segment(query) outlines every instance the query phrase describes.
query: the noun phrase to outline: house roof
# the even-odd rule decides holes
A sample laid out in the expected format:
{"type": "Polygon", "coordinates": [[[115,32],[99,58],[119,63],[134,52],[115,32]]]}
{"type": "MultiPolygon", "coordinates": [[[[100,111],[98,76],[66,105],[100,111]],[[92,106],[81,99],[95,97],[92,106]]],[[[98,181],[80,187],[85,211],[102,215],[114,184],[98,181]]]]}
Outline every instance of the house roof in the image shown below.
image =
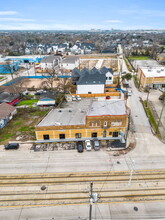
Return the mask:
{"type": "Polygon", "coordinates": [[[108,68],[104,66],[104,67],[101,68],[100,71],[102,74],[107,74],[105,73],[110,72],[113,76],[113,72],[112,68],[108,68]]]}
{"type": "Polygon", "coordinates": [[[105,74],[102,74],[98,69],[94,67],[93,69],[89,71],[87,68],[85,68],[81,71],[81,75],[79,81],[78,79],[77,85],[89,85],[93,84],[91,85],[96,84],[105,84],[106,78],[105,74]]]}
{"type": "Polygon", "coordinates": [[[1,103],[6,102],[11,102],[16,99],[20,97],[20,95],[18,94],[12,94],[12,95],[7,92],[3,92],[1,93],[0,94],[0,101],[1,103]]]}
{"type": "Polygon", "coordinates": [[[74,63],[80,58],[76,56],[69,56],[71,57],[67,57],[63,59],[63,63],[74,63]]]}
{"type": "Polygon", "coordinates": [[[14,110],[15,112],[16,107],[14,107],[6,103],[2,103],[1,105],[0,103],[0,120],[5,118],[10,115],[14,110]]]}
{"type": "Polygon", "coordinates": [[[72,77],[79,77],[81,74],[80,70],[78,68],[74,68],[72,72],[72,77]]]}
{"type": "Polygon", "coordinates": [[[50,55],[51,56],[47,56],[42,59],[40,63],[53,63],[55,59],[56,60],[57,58],[57,60],[62,58],[60,56],[50,55]]]}
{"type": "Polygon", "coordinates": [[[77,83],[77,85],[88,85],[101,84],[105,84],[105,75],[103,75],[97,72],[94,74],[90,74],[86,72],[86,73],[81,76],[77,83]]]}

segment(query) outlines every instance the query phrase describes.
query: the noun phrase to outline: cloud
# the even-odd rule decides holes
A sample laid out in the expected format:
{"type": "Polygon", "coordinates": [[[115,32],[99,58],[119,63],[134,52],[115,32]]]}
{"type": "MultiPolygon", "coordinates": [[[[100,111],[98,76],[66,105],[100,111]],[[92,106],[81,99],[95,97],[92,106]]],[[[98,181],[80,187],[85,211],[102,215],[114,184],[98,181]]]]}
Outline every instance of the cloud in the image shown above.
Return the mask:
{"type": "Polygon", "coordinates": [[[103,22],[110,23],[122,23],[122,21],[120,20],[106,20],[103,22]]]}
{"type": "Polygon", "coordinates": [[[15,11],[0,11],[0,15],[14,15],[18,13],[15,11]]]}
{"type": "MultiPolygon", "coordinates": [[[[104,25],[88,24],[73,24],[55,23],[57,24],[47,23],[43,24],[35,23],[16,22],[11,24],[2,24],[2,21],[0,25],[0,30],[86,30],[95,29],[108,30],[112,28],[116,29],[127,30],[146,29],[153,29],[156,27],[152,25],[144,26],[146,25],[133,25],[126,26],[121,25],[119,26],[116,24],[109,25],[111,24],[104,25]]],[[[163,27],[159,26],[155,28],[163,29],[163,27]]]]}
{"type": "Polygon", "coordinates": [[[0,17],[0,21],[13,21],[13,22],[17,21],[21,22],[28,21],[36,21],[32,19],[16,18],[8,17],[3,18],[5,17],[0,17]]]}

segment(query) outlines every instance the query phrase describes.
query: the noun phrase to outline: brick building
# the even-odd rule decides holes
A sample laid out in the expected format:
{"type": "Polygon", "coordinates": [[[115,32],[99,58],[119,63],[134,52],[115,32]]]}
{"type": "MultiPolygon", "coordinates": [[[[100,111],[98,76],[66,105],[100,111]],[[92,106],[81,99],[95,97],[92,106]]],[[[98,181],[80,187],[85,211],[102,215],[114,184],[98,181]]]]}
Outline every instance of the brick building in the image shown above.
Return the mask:
{"type": "Polygon", "coordinates": [[[76,141],[89,139],[90,140],[97,137],[100,140],[120,140],[124,141],[127,128],[128,120],[128,113],[125,104],[124,100],[115,100],[95,101],[91,99],[83,99],[79,102],[71,103],[73,105],[68,108],[56,109],[51,110],[39,124],[38,123],[35,130],[37,142],[41,143],[54,142],[76,141]]]}

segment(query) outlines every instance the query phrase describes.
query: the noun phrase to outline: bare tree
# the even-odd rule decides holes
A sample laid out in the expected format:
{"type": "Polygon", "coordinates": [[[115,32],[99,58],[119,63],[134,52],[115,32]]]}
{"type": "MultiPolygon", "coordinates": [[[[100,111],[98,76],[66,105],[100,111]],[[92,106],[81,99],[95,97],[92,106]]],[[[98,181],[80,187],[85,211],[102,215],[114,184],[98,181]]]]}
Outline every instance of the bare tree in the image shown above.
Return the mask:
{"type": "Polygon", "coordinates": [[[43,87],[47,87],[48,88],[53,89],[53,84],[55,80],[57,80],[58,73],[57,68],[56,66],[52,66],[52,68],[50,69],[47,68],[46,71],[47,69],[47,73],[45,74],[43,74],[44,79],[45,79],[43,83],[42,84],[43,87]]]}
{"type": "Polygon", "coordinates": [[[10,60],[8,60],[4,62],[3,67],[3,71],[1,72],[5,73],[9,73],[11,76],[13,80],[13,77],[14,79],[13,74],[15,70],[14,60],[13,62],[10,60]]]}

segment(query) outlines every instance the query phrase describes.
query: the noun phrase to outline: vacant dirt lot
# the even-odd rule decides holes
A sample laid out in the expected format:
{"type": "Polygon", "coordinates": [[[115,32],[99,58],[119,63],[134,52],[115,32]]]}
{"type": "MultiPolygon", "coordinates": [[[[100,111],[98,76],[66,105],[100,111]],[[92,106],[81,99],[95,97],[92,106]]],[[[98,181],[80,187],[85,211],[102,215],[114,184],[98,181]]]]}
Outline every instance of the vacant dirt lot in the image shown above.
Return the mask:
{"type": "Polygon", "coordinates": [[[108,68],[111,68],[115,71],[117,71],[117,60],[112,60],[114,59],[110,60],[104,60],[102,66],[103,67],[104,66],[108,68]]]}
{"type": "Polygon", "coordinates": [[[97,60],[81,60],[80,68],[83,69],[85,66],[87,69],[91,69],[97,65],[95,64],[99,61],[97,60]]]}
{"type": "Polygon", "coordinates": [[[79,56],[81,60],[82,59],[104,59],[117,58],[117,55],[115,54],[86,54],[88,55],[83,55],[79,56]]]}
{"type": "MultiPolygon", "coordinates": [[[[50,84],[48,79],[28,79],[24,78],[26,79],[22,79],[10,85],[11,89],[14,87],[24,88],[27,89],[31,88],[38,89],[43,88],[45,87],[50,88],[50,84]]],[[[59,78],[61,79],[54,80],[53,85],[54,88],[58,87],[59,85],[63,85],[65,83],[66,85],[69,81],[69,79],[59,78]]]]}

